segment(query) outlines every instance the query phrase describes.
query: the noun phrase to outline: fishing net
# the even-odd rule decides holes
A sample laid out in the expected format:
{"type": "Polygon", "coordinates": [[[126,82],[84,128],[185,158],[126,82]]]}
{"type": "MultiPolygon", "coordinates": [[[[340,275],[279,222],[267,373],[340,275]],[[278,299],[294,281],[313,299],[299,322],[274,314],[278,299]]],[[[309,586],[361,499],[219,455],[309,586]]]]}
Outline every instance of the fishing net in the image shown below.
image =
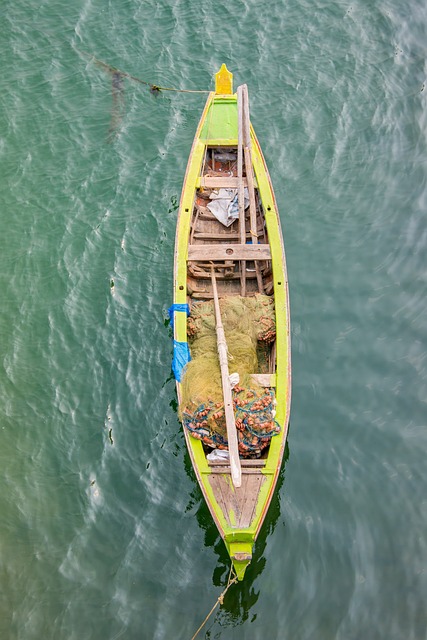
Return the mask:
{"type": "MultiPolygon", "coordinates": [[[[259,356],[266,352],[269,343],[275,339],[275,322],[274,299],[259,294],[250,298],[236,297],[227,297],[220,300],[220,309],[228,350],[229,372],[239,374],[239,383],[232,389],[235,419],[237,429],[239,452],[242,457],[259,457],[274,435],[281,430],[275,419],[275,395],[272,389],[261,387],[250,376],[260,370],[259,356]]],[[[186,367],[182,381],[180,413],[183,423],[192,436],[199,439],[212,448],[228,449],[221,376],[217,347],[215,312],[213,301],[194,304],[187,322],[187,329],[192,358],[186,367]]]]}
{"type": "MultiPolygon", "coordinates": [[[[260,341],[269,343],[273,341],[276,337],[274,302],[273,298],[265,295],[257,294],[251,297],[230,296],[219,300],[224,329],[226,333],[235,329],[241,334],[248,334],[260,341]]],[[[213,302],[209,301],[194,304],[187,325],[187,331],[190,340],[210,332],[215,335],[215,314],[213,302]]]]}

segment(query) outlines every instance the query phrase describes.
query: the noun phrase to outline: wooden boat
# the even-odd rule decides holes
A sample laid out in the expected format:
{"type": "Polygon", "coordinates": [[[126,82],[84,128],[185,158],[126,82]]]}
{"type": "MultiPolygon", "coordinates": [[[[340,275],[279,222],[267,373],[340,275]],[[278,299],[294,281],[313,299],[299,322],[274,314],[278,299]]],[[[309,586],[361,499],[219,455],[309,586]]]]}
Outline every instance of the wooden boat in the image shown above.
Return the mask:
{"type": "MultiPolygon", "coordinates": [[[[191,436],[184,426],[184,432],[189,454],[202,492],[231,558],[237,577],[241,580],[252,557],[254,543],[265,518],[279,474],[285,446],[289,419],[291,382],[289,300],[284,248],[277,207],[268,171],[259,144],[249,120],[249,105],[245,84],[233,93],[231,74],[224,64],[215,77],[215,90],[209,94],[193,143],[184,180],[177,222],[174,273],[174,303],[171,308],[174,334],[174,367],[179,402],[182,394],[181,376],[190,357],[187,335],[187,316],[193,305],[202,300],[218,300],[226,296],[253,296],[259,292],[275,298],[276,339],[269,347],[267,370],[253,372],[253,379],[276,392],[277,407],[275,419],[281,428],[259,459],[243,459],[237,451],[235,433],[228,423],[230,460],[210,462],[207,457],[209,450],[202,441],[191,436]],[[206,208],[206,193],[219,188],[237,188],[239,196],[239,218],[227,227],[206,208]],[[245,210],[242,193],[246,187],[250,206],[245,210]]],[[[223,383],[227,386],[227,371],[223,383]]]]}

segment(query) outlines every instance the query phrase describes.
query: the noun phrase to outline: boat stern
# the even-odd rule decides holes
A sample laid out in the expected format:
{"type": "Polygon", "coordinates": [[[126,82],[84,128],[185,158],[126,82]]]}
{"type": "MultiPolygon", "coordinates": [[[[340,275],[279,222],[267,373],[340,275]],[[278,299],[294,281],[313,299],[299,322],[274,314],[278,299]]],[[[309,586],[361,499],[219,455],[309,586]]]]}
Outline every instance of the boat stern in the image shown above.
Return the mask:
{"type": "Polygon", "coordinates": [[[247,566],[249,565],[252,559],[252,544],[248,542],[228,542],[226,539],[226,546],[233,564],[233,567],[239,581],[243,580],[247,566]]]}

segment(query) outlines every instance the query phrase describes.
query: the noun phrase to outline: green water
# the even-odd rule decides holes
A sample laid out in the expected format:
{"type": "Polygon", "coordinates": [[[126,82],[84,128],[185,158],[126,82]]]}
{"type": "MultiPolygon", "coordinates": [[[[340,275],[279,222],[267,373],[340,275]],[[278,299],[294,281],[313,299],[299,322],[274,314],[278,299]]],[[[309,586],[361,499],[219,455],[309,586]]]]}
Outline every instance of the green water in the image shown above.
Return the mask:
{"type": "Polygon", "coordinates": [[[6,640],[99,640],[190,639],[226,584],[228,558],[193,478],[176,414],[176,395],[170,373],[171,343],[165,317],[172,298],[172,274],[176,208],[191,142],[205,99],[200,94],[151,93],[143,86],[126,81],[124,99],[112,112],[111,77],[76,51],[77,47],[139,77],[164,86],[212,89],[212,75],[224,61],[234,73],[235,84],[248,83],[253,121],[275,184],[287,252],[292,313],[293,393],[288,458],[245,582],[231,588],[222,607],[199,636],[214,639],[359,640],[422,640],[426,638],[426,455],[427,349],[426,26],[425,4],[419,1],[279,2],[143,2],[2,0],[1,9],[0,213],[1,350],[0,389],[0,637],[6,640]]]}

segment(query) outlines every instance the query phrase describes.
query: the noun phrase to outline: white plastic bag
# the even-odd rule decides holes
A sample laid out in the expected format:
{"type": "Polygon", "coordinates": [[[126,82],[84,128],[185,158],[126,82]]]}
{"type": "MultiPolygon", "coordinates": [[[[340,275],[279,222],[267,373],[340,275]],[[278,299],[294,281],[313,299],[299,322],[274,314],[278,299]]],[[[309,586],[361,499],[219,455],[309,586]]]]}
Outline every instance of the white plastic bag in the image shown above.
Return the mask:
{"type": "MultiPolygon", "coordinates": [[[[211,202],[207,204],[207,207],[211,212],[224,226],[228,227],[239,217],[238,204],[238,190],[227,188],[221,188],[217,191],[213,191],[210,196],[211,202]]],[[[249,196],[248,189],[246,187],[244,191],[245,210],[249,204],[249,196]]]]}

